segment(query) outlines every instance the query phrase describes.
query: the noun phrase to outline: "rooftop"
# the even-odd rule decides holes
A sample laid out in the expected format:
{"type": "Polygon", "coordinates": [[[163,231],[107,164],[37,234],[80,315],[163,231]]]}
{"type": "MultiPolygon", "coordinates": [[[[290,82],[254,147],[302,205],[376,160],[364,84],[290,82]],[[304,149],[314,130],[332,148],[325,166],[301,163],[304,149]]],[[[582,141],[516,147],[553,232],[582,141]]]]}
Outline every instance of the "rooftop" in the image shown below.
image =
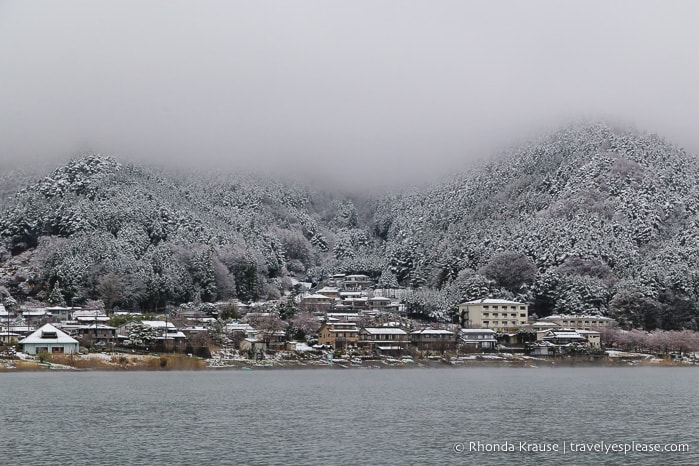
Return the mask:
{"type": "Polygon", "coordinates": [[[526,305],[523,303],[506,300],[496,299],[486,298],[488,299],[483,299],[471,301],[463,303],[467,305],[471,304],[474,305],[481,304],[496,305],[500,304],[500,305],[504,304],[511,305],[526,305]]]}

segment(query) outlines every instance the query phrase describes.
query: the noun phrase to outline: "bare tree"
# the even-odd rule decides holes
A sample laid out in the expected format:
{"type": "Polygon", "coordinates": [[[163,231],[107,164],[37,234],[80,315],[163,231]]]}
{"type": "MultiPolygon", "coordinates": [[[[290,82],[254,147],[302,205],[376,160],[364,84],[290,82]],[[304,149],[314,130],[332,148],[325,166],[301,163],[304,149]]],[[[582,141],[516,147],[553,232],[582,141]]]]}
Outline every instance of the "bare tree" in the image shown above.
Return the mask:
{"type": "Polygon", "coordinates": [[[514,252],[505,252],[493,256],[488,263],[479,270],[479,273],[495,281],[498,285],[503,287],[516,294],[525,285],[531,285],[536,277],[537,270],[533,261],[523,254],[514,252]]]}
{"type": "Polygon", "coordinates": [[[313,314],[309,312],[300,312],[293,317],[291,321],[291,326],[299,333],[303,334],[304,337],[315,334],[319,329],[321,325],[317,318],[313,314]]]}
{"type": "Polygon", "coordinates": [[[125,288],[121,279],[117,274],[110,272],[100,278],[96,288],[97,292],[104,303],[106,311],[110,313],[114,305],[120,302],[123,297],[125,288]]]}
{"type": "Polygon", "coordinates": [[[278,317],[274,315],[269,315],[256,318],[250,320],[253,320],[248,322],[259,332],[258,336],[268,347],[274,335],[281,331],[285,331],[287,328],[287,324],[278,317]]]}

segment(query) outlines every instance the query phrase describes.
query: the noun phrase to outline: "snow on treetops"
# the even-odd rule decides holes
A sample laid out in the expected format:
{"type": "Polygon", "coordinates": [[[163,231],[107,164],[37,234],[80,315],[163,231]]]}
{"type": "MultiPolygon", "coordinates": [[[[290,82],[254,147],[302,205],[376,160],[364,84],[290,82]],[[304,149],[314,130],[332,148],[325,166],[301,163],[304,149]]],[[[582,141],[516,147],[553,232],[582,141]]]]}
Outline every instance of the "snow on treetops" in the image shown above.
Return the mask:
{"type": "Polygon", "coordinates": [[[246,302],[277,298],[293,291],[294,281],[321,283],[335,273],[367,275],[381,287],[402,287],[400,309],[411,315],[454,322],[459,303],[484,299],[497,299],[527,304],[531,314],[589,314],[616,317],[623,325],[650,328],[696,328],[699,317],[699,272],[695,266],[699,258],[699,188],[699,163],[695,157],[655,136],[595,123],[573,125],[511,149],[465,173],[425,189],[379,195],[359,202],[350,197],[270,180],[200,174],[188,176],[121,164],[112,158],[95,154],[76,159],[7,200],[0,211],[0,237],[8,253],[0,253],[0,282],[15,298],[47,300],[58,282],[62,299],[74,303],[108,296],[112,306],[150,308],[168,303],[237,299],[246,302]]]}

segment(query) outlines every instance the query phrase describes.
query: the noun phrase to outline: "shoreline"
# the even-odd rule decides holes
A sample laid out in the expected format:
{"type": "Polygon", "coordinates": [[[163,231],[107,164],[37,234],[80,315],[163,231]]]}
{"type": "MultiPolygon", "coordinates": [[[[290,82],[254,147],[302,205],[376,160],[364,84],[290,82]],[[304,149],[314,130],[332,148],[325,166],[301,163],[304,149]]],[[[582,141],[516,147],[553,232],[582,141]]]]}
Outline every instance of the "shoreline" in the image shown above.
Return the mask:
{"type": "Polygon", "coordinates": [[[589,367],[699,367],[699,361],[663,359],[654,356],[635,353],[608,355],[603,357],[575,356],[552,358],[507,354],[473,354],[449,358],[436,358],[420,359],[402,358],[366,359],[358,363],[339,358],[331,364],[326,360],[316,359],[269,359],[261,361],[242,359],[203,359],[177,354],[125,356],[100,353],[73,357],[63,356],[56,361],[46,362],[26,358],[12,359],[0,359],[0,373],[50,371],[204,371],[231,370],[249,371],[272,370],[355,370],[359,369],[372,370],[383,370],[488,367],[524,368],[589,367]]]}

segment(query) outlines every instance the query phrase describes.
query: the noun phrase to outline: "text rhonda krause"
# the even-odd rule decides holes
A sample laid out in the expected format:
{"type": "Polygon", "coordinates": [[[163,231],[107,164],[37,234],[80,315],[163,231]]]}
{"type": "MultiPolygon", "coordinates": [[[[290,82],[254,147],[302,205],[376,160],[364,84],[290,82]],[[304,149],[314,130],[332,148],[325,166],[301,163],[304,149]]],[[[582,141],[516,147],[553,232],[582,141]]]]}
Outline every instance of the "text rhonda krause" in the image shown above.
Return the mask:
{"type": "Polygon", "coordinates": [[[607,442],[603,441],[595,442],[530,442],[524,441],[514,442],[506,441],[498,443],[490,443],[478,441],[457,442],[452,449],[457,453],[490,452],[559,452],[564,454],[569,453],[597,453],[612,454],[621,453],[625,454],[632,453],[671,452],[689,452],[689,444],[685,443],[646,443],[633,441],[629,443],[625,442],[607,442]]]}

